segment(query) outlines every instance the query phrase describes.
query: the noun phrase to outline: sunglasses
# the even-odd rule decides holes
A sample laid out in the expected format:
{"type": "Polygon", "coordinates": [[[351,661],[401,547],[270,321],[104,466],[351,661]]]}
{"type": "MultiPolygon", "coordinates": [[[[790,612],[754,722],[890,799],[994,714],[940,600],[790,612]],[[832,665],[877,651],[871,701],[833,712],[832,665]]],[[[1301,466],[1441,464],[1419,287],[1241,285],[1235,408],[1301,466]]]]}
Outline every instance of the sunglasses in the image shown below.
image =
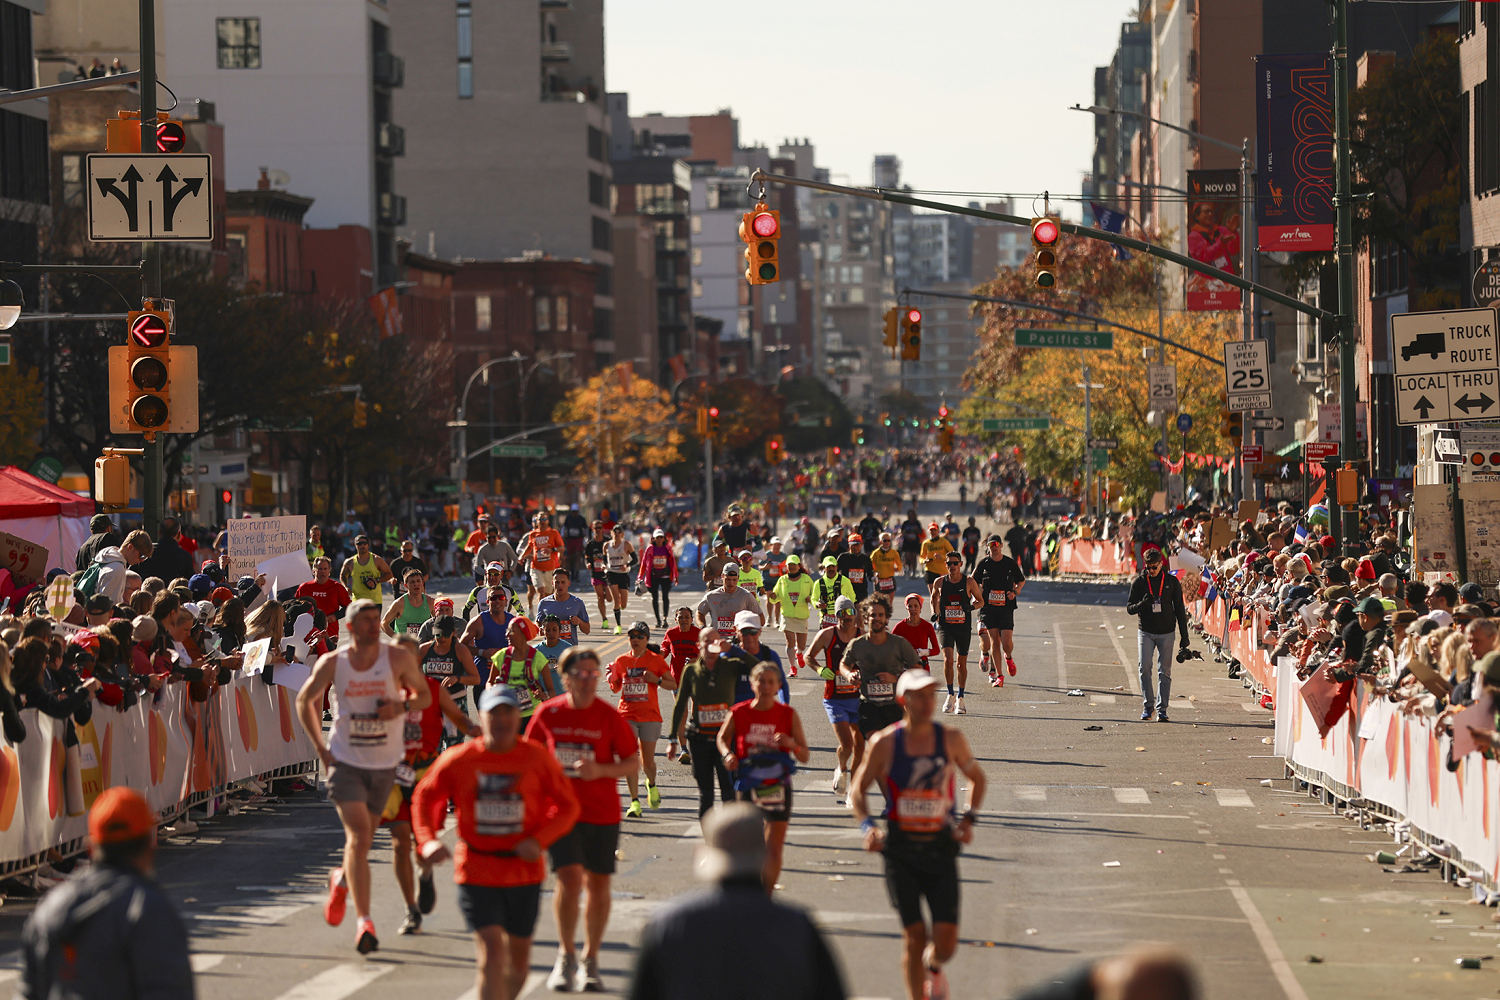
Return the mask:
{"type": "Polygon", "coordinates": [[[502,595],[500,596],[490,596],[488,599],[488,603],[502,603],[505,601],[505,597],[502,595]]]}

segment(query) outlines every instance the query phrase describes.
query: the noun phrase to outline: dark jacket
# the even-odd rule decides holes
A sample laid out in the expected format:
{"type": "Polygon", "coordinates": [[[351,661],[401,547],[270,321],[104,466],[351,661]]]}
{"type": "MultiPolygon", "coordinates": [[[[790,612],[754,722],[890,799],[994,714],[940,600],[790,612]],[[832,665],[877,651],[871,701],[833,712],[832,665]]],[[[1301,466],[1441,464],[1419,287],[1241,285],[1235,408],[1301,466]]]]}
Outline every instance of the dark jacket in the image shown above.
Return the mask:
{"type": "Polygon", "coordinates": [[[1133,583],[1126,607],[1127,612],[1138,617],[1140,630],[1148,634],[1161,635],[1177,632],[1186,643],[1188,636],[1187,616],[1180,582],[1163,568],[1160,578],[1160,584],[1150,581],[1144,572],[1137,577],[1133,583]],[[1158,613],[1152,609],[1159,600],[1161,609],[1158,613]]]}
{"type": "Polygon", "coordinates": [[[6,741],[13,745],[23,742],[27,734],[27,730],[24,721],[21,717],[17,700],[8,688],[0,684],[0,721],[6,741]]]}
{"type": "Polygon", "coordinates": [[[155,576],[170,584],[174,579],[191,577],[195,572],[192,558],[177,542],[175,538],[166,538],[156,542],[151,556],[132,568],[144,579],[155,576]]]}
{"type": "Polygon", "coordinates": [[[128,868],[99,863],[59,886],[44,897],[23,928],[24,963],[16,997],[22,1000],[48,1000],[53,997],[170,1000],[192,1000],[194,991],[186,928],[175,908],[155,882],[128,868]]]}
{"type": "Polygon", "coordinates": [[[725,1000],[773,997],[777,1000],[842,1000],[846,995],[839,967],[820,931],[803,910],[770,899],[758,881],[729,882],[672,902],[657,913],[644,929],[627,996],[633,1000],[696,1000],[706,995],[725,1000]],[[725,975],[732,969],[741,969],[742,975],[725,975]]]}
{"type": "Polygon", "coordinates": [[[75,569],[80,572],[87,569],[99,551],[107,547],[119,547],[122,543],[122,537],[116,529],[112,528],[108,531],[90,535],[77,551],[75,561],[75,569]]]}

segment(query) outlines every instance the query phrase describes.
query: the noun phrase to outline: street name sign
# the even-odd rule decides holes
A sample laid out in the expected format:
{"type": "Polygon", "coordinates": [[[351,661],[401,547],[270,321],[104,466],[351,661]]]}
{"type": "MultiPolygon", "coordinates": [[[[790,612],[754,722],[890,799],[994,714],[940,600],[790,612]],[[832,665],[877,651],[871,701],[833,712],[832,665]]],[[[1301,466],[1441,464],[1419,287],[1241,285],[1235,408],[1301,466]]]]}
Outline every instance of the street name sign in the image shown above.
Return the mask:
{"type": "Polygon", "coordinates": [[[537,444],[498,444],[491,447],[490,452],[493,457],[524,458],[540,459],[546,457],[547,451],[545,445],[537,444]]]}
{"type": "Polygon", "coordinates": [[[1113,331],[1104,330],[1036,329],[1018,328],[1015,332],[1015,342],[1017,347],[1052,347],[1098,349],[1108,350],[1113,348],[1113,331]]]}
{"type": "Polygon", "coordinates": [[[1148,385],[1148,410],[1166,414],[1175,414],[1179,407],[1175,365],[1151,363],[1147,365],[1148,385]]]}
{"type": "Polygon", "coordinates": [[[1496,311],[1492,308],[1398,314],[1389,317],[1395,376],[1397,422],[1404,425],[1432,422],[1464,422],[1500,418],[1500,352],[1497,348],[1496,311]]]}
{"type": "Polygon", "coordinates": [[[1271,404],[1268,343],[1263,340],[1229,341],[1224,343],[1227,409],[1233,412],[1246,412],[1269,409],[1271,404]]]}
{"type": "Polygon", "coordinates": [[[1021,417],[1017,418],[990,418],[982,420],[982,430],[991,431],[1046,430],[1050,428],[1050,417],[1021,417]]]}
{"type": "Polygon", "coordinates": [[[163,154],[159,155],[91,154],[87,156],[87,209],[89,241],[100,242],[127,241],[209,241],[213,238],[212,199],[212,166],[209,154],[163,154]]]}
{"type": "Polygon", "coordinates": [[[1090,448],[1090,463],[1093,471],[1102,471],[1108,467],[1109,463],[1109,451],[1104,448],[1090,448]]]}

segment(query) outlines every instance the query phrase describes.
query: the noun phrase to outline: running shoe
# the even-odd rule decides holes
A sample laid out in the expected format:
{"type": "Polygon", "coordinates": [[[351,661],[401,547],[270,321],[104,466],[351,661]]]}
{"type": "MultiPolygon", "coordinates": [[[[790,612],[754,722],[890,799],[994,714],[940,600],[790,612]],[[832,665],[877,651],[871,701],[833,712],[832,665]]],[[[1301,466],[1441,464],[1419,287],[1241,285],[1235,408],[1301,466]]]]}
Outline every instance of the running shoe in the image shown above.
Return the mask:
{"type": "Polygon", "coordinates": [[[374,925],[371,919],[367,917],[359,919],[356,949],[361,955],[366,955],[378,949],[379,945],[374,925]]]}
{"type": "Polygon", "coordinates": [[[411,935],[419,932],[422,924],[422,913],[417,905],[408,906],[406,915],[398,930],[400,935],[411,935]]]}
{"type": "Polygon", "coordinates": [[[546,985],[549,990],[556,992],[572,992],[575,987],[575,980],[578,974],[578,963],[575,955],[569,954],[559,954],[553,969],[546,981],[546,985]]]}
{"type": "Polygon", "coordinates": [[[1002,687],[1004,682],[1003,680],[1003,676],[997,672],[988,675],[989,682],[992,687],[1002,687]]]}
{"type": "Polygon", "coordinates": [[[331,870],[328,881],[329,891],[324,911],[326,922],[331,926],[339,926],[344,918],[347,899],[347,887],[341,867],[331,870]]]}
{"type": "Polygon", "coordinates": [[[683,749],[678,758],[679,763],[685,765],[691,765],[692,759],[689,751],[683,749]]]}
{"type": "Polygon", "coordinates": [[[648,783],[647,788],[647,801],[649,808],[654,809],[660,808],[661,798],[661,794],[658,787],[654,784],[648,783]]]}
{"type": "Polygon", "coordinates": [[[924,990],[923,994],[924,1000],[948,1000],[949,994],[948,983],[945,973],[939,968],[927,967],[924,978],[924,990]]]}
{"type": "Polygon", "coordinates": [[[841,768],[835,770],[834,776],[831,781],[831,789],[835,794],[843,792],[847,779],[847,773],[841,768]]]}
{"type": "Polygon", "coordinates": [[[941,709],[942,713],[947,714],[954,711],[955,701],[955,696],[950,693],[945,698],[945,699],[941,709]]]}
{"type": "Polygon", "coordinates": [[[1009,655],[1006,658],[1007,669],[1010,676],[1016,676],[1017,669],[1014,660],[1009,655]]]}
{"type": "Polygon", "coordinates": [[[632,799],[630,804],[625,813],[626,818],[641,818],[643,814],[641,805],[638,799],[632,799]]]}
{"type": "Polygon", "coordinates": [[[598,958],[584,958],[577,980],[577,989],[581,992],[604,992],[604,986],[598,968],[598,958]]]}
{"type": "Polygon", "coordinates": [[[956,700],[953,714],[958,715],[963,715],[967,714],[964,699],[961,695],[956,700]]]}
{"type": "Polygon", "coordinates": [[[993,661],[990,655],[986,653],[981,655],[980,667],[983,672],[988,673],[995,671],[993,661]]]}
{"type": "Polygon", "coordinates": [[[1170,721],[1167,713],[1165,710],[1161,710],[1157,716],[1157,721],[1160,723],[1167,723],[1170,721]]]}
{"type": "Polygon", "coordinates": [[[1152,718],[1152,709],[1149,707],[1143,709],[1140,718],[1141,721],[1150,721],[1152,718]]]}
{"type": "Polygon", "coordinates": [[[428,914],[433,911],[435,904],[435,886],[433,873],[430,871],[419,876],[418,887],[418,908],[421,914],[428,914]]]}
{"type": "Polygon", "coordinates": [[[613,631],[615,635],[619,635],[623,634],[623,630],[620,624],[616,623],[613,627],[613,631]]]}

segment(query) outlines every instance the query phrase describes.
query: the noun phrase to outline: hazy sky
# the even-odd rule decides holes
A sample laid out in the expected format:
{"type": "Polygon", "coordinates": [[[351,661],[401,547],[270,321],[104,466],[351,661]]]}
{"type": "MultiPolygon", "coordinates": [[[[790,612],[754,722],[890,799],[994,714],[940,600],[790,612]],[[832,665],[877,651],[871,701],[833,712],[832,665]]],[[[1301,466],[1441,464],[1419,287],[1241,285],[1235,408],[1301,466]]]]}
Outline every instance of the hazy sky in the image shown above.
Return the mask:
{"type": "Polygon", "coordinates": [[[631,113],[702,114],[729,107],[739,119],[741,143],[775,146],[787,137],[806,137],[815,144],[818,165],[829,168],[839,183],[869,184],[873,154],[894,152],[902,161],[902,182],[921,189],[1002,192],[1056,191],[1076,196],[1092,155],[1092,116],[1067,108],[1093,102],[1093,68],[1110,62],[1122,23],[1136,7],[1134,0],[933,0],[927,3],[897,0],[606,0],[607,89],[629,92],[631,113]]]}

